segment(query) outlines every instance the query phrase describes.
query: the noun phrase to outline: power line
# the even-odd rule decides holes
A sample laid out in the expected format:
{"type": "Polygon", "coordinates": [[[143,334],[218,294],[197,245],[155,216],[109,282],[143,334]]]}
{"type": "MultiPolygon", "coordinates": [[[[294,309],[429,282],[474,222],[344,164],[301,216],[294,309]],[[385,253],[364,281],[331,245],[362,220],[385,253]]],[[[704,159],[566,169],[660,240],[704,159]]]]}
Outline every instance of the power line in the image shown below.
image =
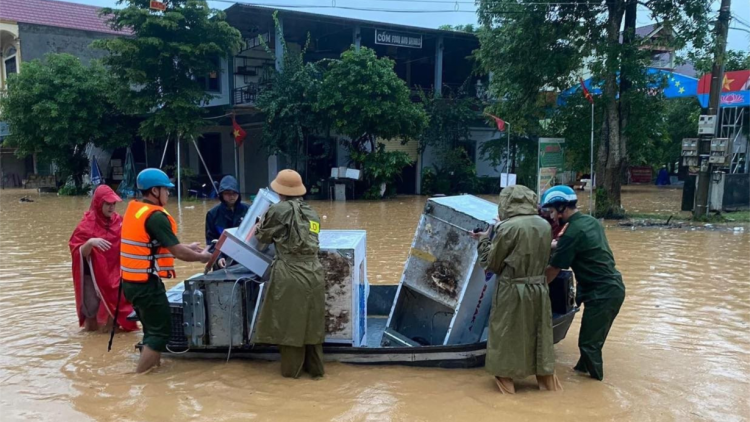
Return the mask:
{"type": "Polygon", "coordinates": [[[736,14],[731,14],[732,17],[735,21],[743,26],[750,28],[750,24],[749,24],[745,21],[737,16],[736,14]]]}
{"type": "MultiPolygon", "coordinates": [[[[456,6],[453,10],[446,9],[430,10],[411,10],[367,7],[343,6],[336,5],[337,0],[331,0],[331,5],[309,4],[305,5],[295,4],[275,4],[265,3],[245,2],[234,0],[211,0],[217,2],[233,4],[242,4],[252,6],[275,8],[300,9],[333,9],[374,12],[403,13],[476,13],[476,10],[461,10],[458,6],[461,4],[466,4],[477,5],[473,2],[460,0],[459,1],[441,0],[379,0],[385,2],[409,3],[428,4],[452,4],[456,6]]],[[[554,6],[600,6],[609,2],[607,0],[599,2],[528,2],[499,4],[496,6],[507,7],[545,6],[549,7],[554,6]]],[[[512,11],[495,11],[495,13],[527,13],[529,12],[512,11]]]]}
{"type": "Polygon", "coordinates": [[[733,27],[728,28],[731,30],[733,30],[745,32],[749,34],[750,34],[750,30],[745,29],[741,28],[733,27]]]}
{"type": "Polygon", "coordinates": [[[370,8],[332,5],[289,5],[277,4],[255,3],[244,2],[233,0],[211,0],[217,2],[235,4],[241,4],[251,6],[274,8],[297,9],[333,9],[359,11],[395,13],[414,13],[418,14],[435,13],[470,13],[475,14],[476,10],[458,10],[454,9],[450,10],[408,10],[400,9],[370,8]]]}

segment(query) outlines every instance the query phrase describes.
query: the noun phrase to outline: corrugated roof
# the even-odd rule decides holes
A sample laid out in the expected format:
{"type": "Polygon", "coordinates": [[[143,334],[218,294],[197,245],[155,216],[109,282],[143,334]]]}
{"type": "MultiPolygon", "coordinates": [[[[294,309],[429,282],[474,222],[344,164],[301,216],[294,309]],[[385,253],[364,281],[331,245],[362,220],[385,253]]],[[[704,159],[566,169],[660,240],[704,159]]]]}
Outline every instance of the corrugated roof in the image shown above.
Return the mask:
{"type": "Polygon", "coordinates": [[[0,7],[0,19],[8,20],[23,23],[73,29],[118,35],[129,34],[129,31],[115,31],[106,24],[106,18],[99,16],[99,7],[61,1],[43,0],[2,0],[0,7]]]}
{"type": "Polygon", "coordinates": [[[476,34],[459,31],[445,30],[374,21],[331,15],[279,8],[263,6],[259,6],[243,3],[236,3],[224,11],[227,15],[227,20],[231,25],[234,18],[232,14],[236,12],[246,12],[252,14],[262,14],[266,16],[270,16],[276,11],[283,15],[293,18],[352,25],[356,24],[364,27],[381,28],[390,28],[418,33],[424,33],[440,35],[450,38],[459,38],[477,40],[476,34]]]}
{"type": "Polygon", "coordinates": [[[644,38],[649,36],[653,32],[657,29],[660,29],[660,26],[656,24],[652,24],[648,25],[635,28],[635,33],[637,37],[644,38]]]}

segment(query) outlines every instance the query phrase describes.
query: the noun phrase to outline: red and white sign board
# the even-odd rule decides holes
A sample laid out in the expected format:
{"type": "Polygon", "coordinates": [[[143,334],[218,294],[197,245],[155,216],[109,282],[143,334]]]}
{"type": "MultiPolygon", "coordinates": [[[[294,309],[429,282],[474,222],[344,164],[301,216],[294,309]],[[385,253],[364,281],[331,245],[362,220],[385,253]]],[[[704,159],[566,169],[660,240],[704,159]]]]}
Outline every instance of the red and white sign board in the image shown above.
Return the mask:
{"type": "Polygon", "coordinates": [[[150,9],[155,10],[161,11],[165,11],[166,9],[166,4],[160,1],[155,0],[151,0],[150,3],[150,9]]]}

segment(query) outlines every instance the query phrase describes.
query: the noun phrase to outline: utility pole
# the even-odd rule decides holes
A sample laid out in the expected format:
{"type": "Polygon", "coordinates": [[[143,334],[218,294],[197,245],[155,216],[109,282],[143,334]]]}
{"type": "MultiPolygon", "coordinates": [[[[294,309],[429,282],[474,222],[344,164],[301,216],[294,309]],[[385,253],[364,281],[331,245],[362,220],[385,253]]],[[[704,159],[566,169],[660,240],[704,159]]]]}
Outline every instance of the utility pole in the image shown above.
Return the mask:
{"type": "MultiPolygon", "coordinates": [[[[720,124],[718,120],[720,99],[723,86],[724,70],[727,37],[729,28],[731,0],[722,0],[715,28],[715,44],[714,56],[707,114],[711,116],[716,116],[716,127],[720,124]]],[[[695,217],[701,217],[707,215],[709,207],[709,190],[712,166],[709,164],[710,144],[715,135],[702,137],[699,142],[700,166],[695,204],[693,211],[695,217]]]]}

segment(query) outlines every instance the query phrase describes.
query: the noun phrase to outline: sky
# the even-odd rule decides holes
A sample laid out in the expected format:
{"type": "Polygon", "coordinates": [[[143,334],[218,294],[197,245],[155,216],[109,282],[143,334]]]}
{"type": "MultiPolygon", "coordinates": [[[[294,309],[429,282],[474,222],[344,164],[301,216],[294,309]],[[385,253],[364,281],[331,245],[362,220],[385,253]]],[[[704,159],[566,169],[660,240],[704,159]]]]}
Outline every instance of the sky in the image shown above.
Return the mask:
{"type": "MultiPolygon", "coordinates": [[[[302,6],[309,5],[320,6],[320,8],[295,8],[295,10],[316,13],[422,27],[435,28],[441,25],[477,24],[476,8],[472,0],[305,0],[261,0],[254,2],[247,0],[239,0],[239,2],[273,6],[302,6]],[[370,9],[384,9],[404,11],[413,11],[412,13],[398,12],[347,10],[346,7],[370,9]]],[[[744,22],[733,19],[730,27],[739,28],[736,30],[730,29],[728,39],[728,49],[750,51],[750,0],[733,0],[731,12],[744,22]]],[[[117,0],[67,0],[72,2],[107,7],[117,7],[117,0]]],[[[225,9],[236,2],[229,0],[209,1],[210,6],[217,9],[225,9]]],[[[641,26],[653,23],[644,13],[639,13],[637,25],[641,26]]],[[[714,9],[718,10],[718,0],[714,4],[714,9]]]]}

